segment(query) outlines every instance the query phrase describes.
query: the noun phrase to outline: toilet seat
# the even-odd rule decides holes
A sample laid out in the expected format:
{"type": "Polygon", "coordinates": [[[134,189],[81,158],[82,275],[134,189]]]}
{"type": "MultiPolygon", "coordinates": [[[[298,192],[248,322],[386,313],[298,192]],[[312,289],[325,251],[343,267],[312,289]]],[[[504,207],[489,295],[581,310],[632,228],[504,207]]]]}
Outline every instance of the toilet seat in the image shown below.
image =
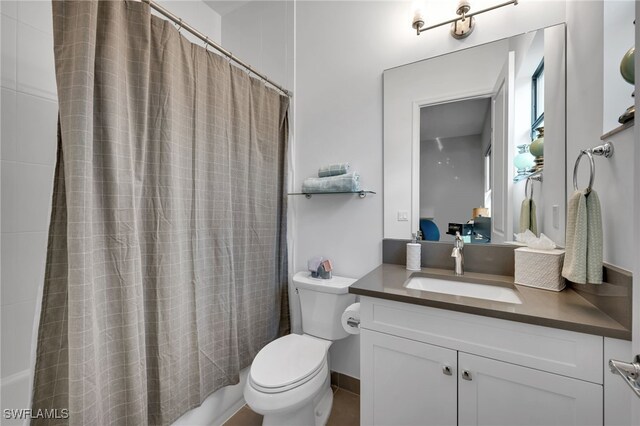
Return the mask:
{"type": "Polygon", "coordinates": [[[251,366],[249,380],[252,387],[260,392],[269,393],[281,393],[303,385],[319,374],[327,363],[327,352],[331,342],[305,335],[290,334],[277,339],[267,345],[258,353],[251,366]]]}

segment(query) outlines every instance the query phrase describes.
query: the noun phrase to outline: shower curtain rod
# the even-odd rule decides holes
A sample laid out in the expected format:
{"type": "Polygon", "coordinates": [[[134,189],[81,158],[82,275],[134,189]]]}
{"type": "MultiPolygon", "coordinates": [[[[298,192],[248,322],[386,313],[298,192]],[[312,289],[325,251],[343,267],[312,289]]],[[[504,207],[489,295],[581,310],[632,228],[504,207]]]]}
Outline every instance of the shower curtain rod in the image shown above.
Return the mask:
{"type": "Polygon", "coordinates": [[[203,41],[205,42],[205,47],[210,46],[228,58],[247,70],[247,72],[255,75],[267,83],[268,83],[287,96],[291,97],[293,93],[284,88],[253,68],[249,65],[233,55],[231,52],[209,39],[209,37],[205,35],[190,25],[184,22],[182,18],[179,17],[162,6],[151,0],[141,0],[142,2],[147,4],[152,8],[173,22],[178,25],[179,29],[184,29],[203,41]]]}

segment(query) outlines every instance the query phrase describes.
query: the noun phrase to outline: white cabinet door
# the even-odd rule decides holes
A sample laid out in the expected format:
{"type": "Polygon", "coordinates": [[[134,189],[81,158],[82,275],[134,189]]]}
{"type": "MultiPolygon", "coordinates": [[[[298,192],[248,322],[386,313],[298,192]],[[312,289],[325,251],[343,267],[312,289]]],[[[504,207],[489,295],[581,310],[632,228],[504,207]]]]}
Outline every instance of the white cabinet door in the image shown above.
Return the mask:
{"type": "Polygon", "coordinates": [[[442,426],[457,424],[457,355],[456,351],[364,329],[361,334],[361,425],[375,425],[437,425],[442,426]]]}
{"type": "Polygon", "coordinates": [[[459,390],[459,425],[488,425],[531,426],[554,425],[570,426],[603,425],[603,389],[600,385],[460,352],[458,358],[459,372],[458,376],[459,390]]]}

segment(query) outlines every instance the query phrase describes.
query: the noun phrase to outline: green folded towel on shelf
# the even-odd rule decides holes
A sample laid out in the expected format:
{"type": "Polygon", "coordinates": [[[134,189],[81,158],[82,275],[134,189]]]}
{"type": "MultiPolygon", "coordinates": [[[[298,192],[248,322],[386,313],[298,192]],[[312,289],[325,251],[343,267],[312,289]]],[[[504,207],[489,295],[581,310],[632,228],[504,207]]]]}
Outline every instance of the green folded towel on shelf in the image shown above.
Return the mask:
{"type": "Polygon", "coordinates": [[[348,162],[344,163],[339,163],[327,165],[319,168],[318,173],[319,178],[334,176],[347,174],[349,170],[350,166],[348,162]]]}
{"type": "Polygon", "coordinates": [[[356,192],[360,191],[359,173],[354,172],[335,176],[318,178],[314,177],[306,178],[303,183],[302,188],[303,193],[335,192],[356,192]]]}
{"type": "Polygon", "coordinates": [[[591,190],[588,195],[581,191],[576,191],[569,200],[567,210],[566,249],[562,275],[567,279],[573,282],[582,284],[587,283],[598,284],[602,283],[603,251],[603,238],[601,208],[599,198],[595,191],[591,190]]]}

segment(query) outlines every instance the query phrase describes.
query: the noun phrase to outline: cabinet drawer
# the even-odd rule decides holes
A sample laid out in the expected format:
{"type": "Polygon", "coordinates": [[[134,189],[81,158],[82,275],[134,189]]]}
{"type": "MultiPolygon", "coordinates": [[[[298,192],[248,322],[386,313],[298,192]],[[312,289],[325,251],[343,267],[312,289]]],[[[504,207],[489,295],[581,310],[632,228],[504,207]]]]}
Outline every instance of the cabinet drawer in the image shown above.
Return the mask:
{"type": "Polygon", "coordinates": [[[368,297],[361,297],[361,327],[469,353],[601,384],[603,383],[603,337],[480,316],[368,297]]]}

